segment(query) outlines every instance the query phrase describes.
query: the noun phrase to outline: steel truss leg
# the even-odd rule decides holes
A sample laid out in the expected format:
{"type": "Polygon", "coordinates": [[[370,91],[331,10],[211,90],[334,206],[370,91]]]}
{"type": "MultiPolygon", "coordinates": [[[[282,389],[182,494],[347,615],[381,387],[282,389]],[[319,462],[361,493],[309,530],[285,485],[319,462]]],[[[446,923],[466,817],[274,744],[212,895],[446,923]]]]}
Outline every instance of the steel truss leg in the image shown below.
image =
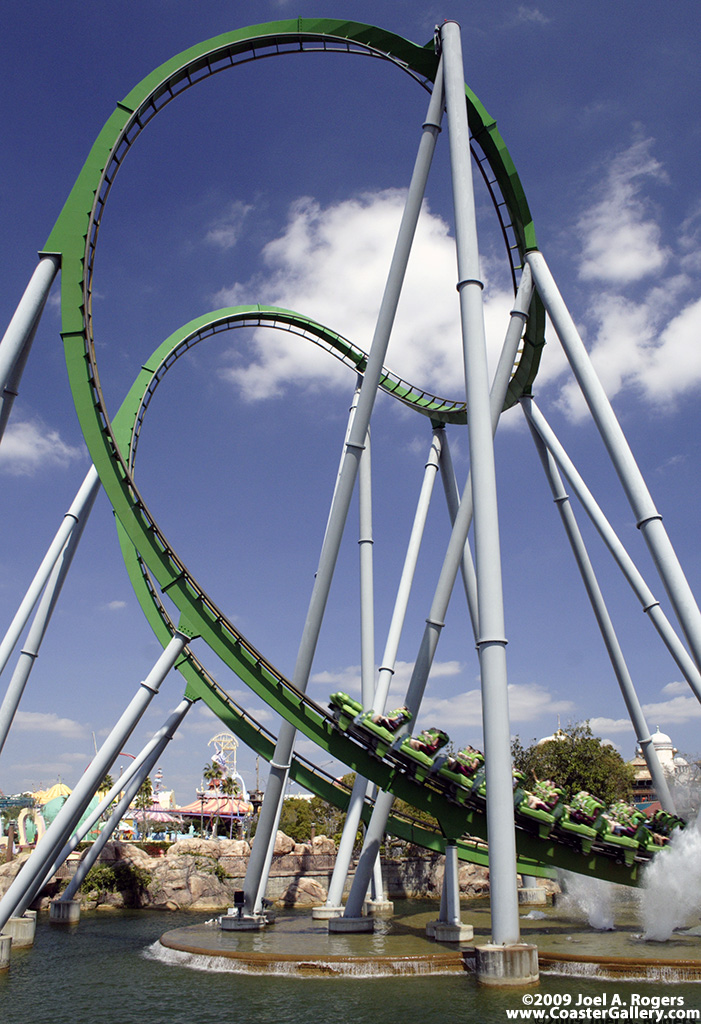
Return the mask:
{"type": "MultiPolygon", "coordinates": [[[[434,430],[406,553],[378,678],[378,683],[369,705],[364,701],[365,707],[369,706],[379,712],[384,712],[392,677],[394,673],[397,653],[421,545],[442,448],[445,438],[445,430],[441,427],[434,430]]],[[[365,796],[369,791],[369,785],[361,776],[356,776],[352,793],[329,887],[326,906],[331,908],[340,906],[360,820],[365,796]]]]}
{"type": "Polygon", "coordinates": [[[137,773],[142,776],[137,791],[149,770],[142,772],[143,764],[157,746],[161,752],[169,741],[193,702],[188,698],[184,698],[180,705],[170,715],[163,727],[161,727],[133,760],[127,769],[109,791],[97,807],[79,826],[53,862],[40,883],[36,885],[32,893],[25,902],[29,905],[67,858],[90,831],[96,823],[126,788],[137,773]]]}
{"type": "Polygon", "coordinates": [[[77,522],[82,517],[89,502],[94,501],[93,488],[99,488],[99,478],[95,469],[91,466],[73,502],[68,510],[17,611],[0,645],[0,673],[3,671],[41,593],[57,560],[60,556],[77,522]]]}
{"type": "Polygon", "coordinates": [[[701,613],[643,477],[569,312],[541,253],[532,251],[526,257],[533,273],[537,289],[554,325],[572,369],[611,458],[635,516],[637,525],[643,535],[697,665],[701,669],[701,613]]]}
{"type": "Polygon", "coordinates": [[[59,257],[54,255],[44,255],[40,259],[14,315],[0,343],[0,387],[2,391],[0,398],[0,440],[8,419],[10,411],[38,324],[51,288],[60,267],[59,257]]]}
{"type": "MultiPolygon", "coordinates": [[[[472,478],[470,474],[459,506],[419,652],[415,664],[405,702],[415,717],[419,708],[437,646],[441,628],[459,568],[464,565],[468,582],[468,596],[474,574],[467,539],[472,517],[472,478]]],[[[491,429],[495,432],[504,402],[513,365],[528,313],[533,288],[530,272],[524,268],[490,396],[491,429]]],[[[371,817],[344,915],[348,917],[359,917],[369,883],[368,865],[372,863],[372,849],[379,848],[393,801],[391,794],[380,794],[371,817]]],[[[446,453],[446,438],[443,438],[440,456],[449,507],[453,504],[452,492],[454,479],[450,457],[446,453]]],[[[473,601],[473,614],[476,619],[476,595],[473,601]]]]}
{"type": "Polygon", "coordinates": [[[183,650],[190,638],[177,631],[113,729],[90,764],[32,854],[11,884],[0,903],[0,932],[10,917],[27,908],[26,898],[37,881],[43,877],[50,863],[66,842],[98,787],[152,699],[158,691],[163,680],[183,650]]]}
{"type": "MultiPolygon", "coordinates": [[[[554,460],[526,413],[526,417],[540,458],[590,601],[640,746],[648,766],[658,798],[666,811],[676,813],[674,802],[663,770],[659,762],[651,735],[611,619],[566,491],[554,460]]],[[[521,402],[525,412],[530,404],[530,398],[522,398],[521,402]]]]}
{"type": "Polygon", "coordinates": [[[75,874],[60,898],[61,902],[72,900],[88,872],[97,859],[135,797],[142,784],[160,758],[193,703],[189,698],[184,698],[163,726],[139,755],[139,765],[129,780],[125,782],[125,777],[121,781],[124,793],[104,827],[86,855],[81,861],[75,874]]]}
{"type": "Polygon", "coordinates": [[[701,702],[701,674],[638,569],[590,492],[536,403],[532,401],[524,408],[530,422],[535,428],[608,548],[613,556],[661,638],[697,697],[701,702]]]}
{"type": "MultiPolygon", "coordinates": [[[[358,405],[339,476],[292,681],[299,692],[305,692],[358,470],[358,464],[365,441],[417,222],[440,123],[442,107],[442,91],[439,85],[433,91],[386,285],[358,401],[358,405]]],[[[272,857],[274,838],[281,812],[285,786],[294,745],[296,729],[285,721],[279,733],[257,830],[244,884],[245,905],[249,914],[259,912],[272,857]]]]}
{"type": "MultiPolygon", "coordinates": [[[[66,515],[63,526],[57,535],[68,536],[56,557],[41,601],[0,708],[0,753],[2,751],[28,679],[36,659],[54,609],[88,518],[100,488],[100,482],[94,467],[88,474],[75,501],[66,515]]],[[[18,627],[14,622],[10,629],[19,636],[18,627]]],[[[15,621],[25,618],[18,611],[15,621]]],[[[26,607],[26,618],[31,613],[31,607],[26,607]]],[[[12,651],[8,650],[7,658],[12,651]]],[[[55,540],[52,549],[56,547],[55,540]]]]}

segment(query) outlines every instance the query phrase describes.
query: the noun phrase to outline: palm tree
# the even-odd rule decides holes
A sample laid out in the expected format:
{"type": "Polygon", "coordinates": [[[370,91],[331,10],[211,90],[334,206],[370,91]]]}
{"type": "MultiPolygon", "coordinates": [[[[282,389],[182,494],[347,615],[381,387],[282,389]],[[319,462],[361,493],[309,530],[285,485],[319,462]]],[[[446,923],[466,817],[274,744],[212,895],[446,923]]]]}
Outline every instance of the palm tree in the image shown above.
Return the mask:
{"type": "MultiPolygon", "coordinates": [[[[238,793],[239,787],[235,779],[227,775],[223,780],[221,784],[221,790],[222,794],[230,798],[231,798],[238,793]]],[[[230,839],[232,838],[233,824],[233,800],[230,800],[230,807],[231,811],[230,816],[230,839]]]]}
{"type": "Polygon", "coordinates": [[[144,838],[147,833],[147,811],[151,808],[153,799],[153,787],[151,779],[148,775],[143,782],[135,797],[135,806],[142,811],[142,827],[144,838]]]}
{"type": "Polygon", "coordinates": [[[218,762],[213,760],[210,764],[205,765],[203,772],[203,777],[208,783],[210,790],[214,791],[214,795],[217,801],[217,811],[216,815],[212,816],[214,821],[212,833],[214,838],[217,834],[217,824],[219,808],[219,798],[221,794],[221,786],[225,774],[222,767],[218,762]]]}

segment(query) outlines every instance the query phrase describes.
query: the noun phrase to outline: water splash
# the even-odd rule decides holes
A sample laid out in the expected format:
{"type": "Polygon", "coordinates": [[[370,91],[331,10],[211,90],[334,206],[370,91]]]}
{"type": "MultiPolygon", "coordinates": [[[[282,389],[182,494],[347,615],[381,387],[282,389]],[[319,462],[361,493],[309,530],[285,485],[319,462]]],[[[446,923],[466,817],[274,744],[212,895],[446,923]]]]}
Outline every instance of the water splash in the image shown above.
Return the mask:
{"type": "Polygon", "coordinates": [[[568,872],[560,872],[564,894],[562,902],[558,901],[558,906],[562,906],[567,912],[586,917],[588,924],[597,931],[615,930],[614,913],[619,887],[609,882],[568,872]]]}
{"type": "Polygon", "coordinates": [[[701,827],[698,819],[683,831],[675,830],[668,845],[656,854],[644,874],[641,910],[644,929],[643,938],[649,941],[665,941],[669,939],[673,931],[687,924],[692,916],[701,914],[701,827]]]}

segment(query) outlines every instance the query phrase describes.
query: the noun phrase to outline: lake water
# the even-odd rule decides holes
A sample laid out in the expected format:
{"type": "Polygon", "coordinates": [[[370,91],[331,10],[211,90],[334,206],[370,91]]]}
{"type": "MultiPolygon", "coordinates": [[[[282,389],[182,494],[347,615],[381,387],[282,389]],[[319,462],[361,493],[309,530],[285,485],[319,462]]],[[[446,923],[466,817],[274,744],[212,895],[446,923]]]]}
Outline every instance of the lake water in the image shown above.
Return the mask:
{"type": "MultiPolygon", "coordinates": [[[[592,980],[585,978],[542,975],[538,989],[510,991],[483,989],[469,974],[384,978],[370,977],[329,978],[246,975],[234,961],[191,956],[165,949],[158,942],[160,935],[175,928],[204,923],[212,914],[141,912],[84,912],[78,926],[68,929],[50,925],[46,914],[40,914],[34,948],[13,953],[10,970],[0,975],[0,1021],[31,1021],[35,1024],[145,1024],[204,1024],[239,1021],[261,1024],[306,1024],[318,1021],[331,1024],[427,1024],[461,1021],[495,1024],[507,1021],[507,1010],[521,1007],[525,990],[553,999],[568,996],[573,1002],[608,994],[609,1006],[614,992],[627,1002],[633,994],[683,997],[685,1008],[701,1008],[701,985],[592,980]]],[[[309,913],[280,912],[280,921],[298,916],[308,921],[309,913]]]]}

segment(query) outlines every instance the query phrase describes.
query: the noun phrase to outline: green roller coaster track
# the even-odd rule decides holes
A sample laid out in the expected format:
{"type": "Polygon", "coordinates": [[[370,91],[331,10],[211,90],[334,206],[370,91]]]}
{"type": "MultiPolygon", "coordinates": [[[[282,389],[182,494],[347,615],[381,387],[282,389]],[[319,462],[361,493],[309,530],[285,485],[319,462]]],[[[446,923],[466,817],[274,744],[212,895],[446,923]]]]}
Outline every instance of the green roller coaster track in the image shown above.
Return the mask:
{"type": "MultiPolygon", "coordinates": [[[[345,21],[296,19],[235,30],[193,47],[157,68],[120,101],[98,136],[42,252],[61,257],[62,338],[74,402],[88,448],[114,511],[130,578],[146,616],[160,641],[167,644],[175,627],[159,595],[166,592],[180,613],[178,628],[193,637],[201,637],[229,668],[274,710],[332,756],[437,819],[442,834],[401,815],[393,815],[389,827],[396,835],[440,851],[447,839],[458,839],[460,857],[486,864],[486,820],[480,809],[450,802],[438,785],[417,783],[392,762],[379,760],[365,747],[337,729],[325,710],[300,692],[235,629],[178,558],[147,507],[134,481],[133,466],[142,420],[158,382],[183,351],[217,331],[257,324],[281,326],[322,346],[357,372],[363,372],[365,354],[340,336],[300,314],[257,305],[207,314],[176,332],[147,360],[114,421],[110,420],[101,389],[94,343],[91,307],[94,260],[102,215],[117,171],[141,131],[163,107],[182,92],[214,74],[259,58],[309,51],[356,54],[390,61],[429,91],[439,64],[432,43],[422,47],[377,28],[345,21]]],[[[490,193],[504,237],[514,283],[526,252],[536,248],[535,233],[523,188],[495,123],[469,88],[465,88],[472,152],[490,193]]],[[[625,865],[597,852],[585,855],[551,839],[540,839],[518,828],[519,870],[545,876],[557,866],[629,884],[637,884],[640,864],[625,865]]],[[[225,693],[188,648],[177,666],[186,679],[188,696],[204,700],[228,727],[264,758],[271,758],[275,739],[225,693]]],[[[540,301],[535,298],[506,399],[507,408],[527,392],[535,376],[543,343],[544,315],[540,301]]],[[[464,423],[465,405],[436,398],[385,371],[381,387],[409,406],[436,421],[464,423]]],[[[349,793],[313,765],[297,756],[291,769],[294,777],[312,791],[345,808],[349,793]]]]}

